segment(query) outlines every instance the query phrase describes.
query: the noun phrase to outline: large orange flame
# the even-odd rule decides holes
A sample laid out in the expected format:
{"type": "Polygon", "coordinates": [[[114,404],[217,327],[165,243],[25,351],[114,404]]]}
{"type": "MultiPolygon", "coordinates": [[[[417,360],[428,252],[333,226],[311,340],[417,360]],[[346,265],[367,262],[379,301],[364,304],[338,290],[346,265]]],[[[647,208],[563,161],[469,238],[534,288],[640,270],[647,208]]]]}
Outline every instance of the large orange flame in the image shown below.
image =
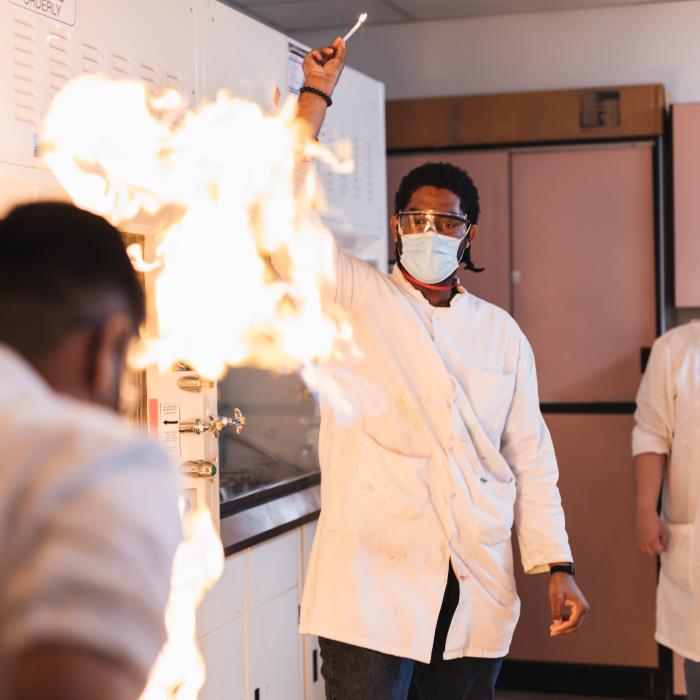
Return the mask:
{"type": "Polygon", "coordinates": [[[43,138],[44,158],[75,202],[128,230],[145,229],[158,232],[157,259],[146,264],[134,250],[130,251],[140,270],[156,270],[157,335],[149,339],[145,362],[157,361],[164,368],[181,359],[209,377],[220,377],[228,366],[246,364],[285,370],[300,370],[312,387],[338,393],[337,376],[324,370],[353,355],[351,327],[339,310],[324,302],[323,288],[333,286],[332,236],[322,225],[315,206],[320,196],[312,167],[300,181],[301,160],[309,155],[339,164],[332,153],[311,140],[303,124],[296,120],[294,104],[289,101],[278,115],[265,115],[257,105],[221,92],[215,101],[190,112],[179,95],[172,91],[154,97],[141,82],[113,80],[93,75],[76,78],[57,95],[45,120],[43,138]]]}
{"type": "MultiPolygon", "coordinates": [[[[102,215],[124,230],[145,231],[155,237],[155,259],[146,261],[142,251],[131,246],[128,252],[136,269],[155,275],[156,330],[146,337],[142,364],[157,361],[162,368],[183,360],[207,377],[218,378],[228,366],[250,364],[266,368],[300,371],[306,382],[341,416],[351,420],[357,410],[359,394],[367,390],[348,371],[348,361],[357,358],[349,322],[327,299],[324,290],[334,288],[333,240],[316,213],[320,195],[313,167],[304,172],[301,161],[312,156],[348,170],[350,162],[339,163],[332,153],[313,141],[296,117],[293,103],[286,103],[279,115],[265,115],[257,106],[224,93],[196,111],[187,111],[183,99],[172,90],[155,97],[140,83],[90,75],[72,81],[57,95],[44,122],[43,151],[48,165],[77,205],[102,215]]],[[[195,640],[195,610],[208,586],[221,574],[221,546],[206,511],[185,518],[185,539],[175,558],[171,595],[166,617],[170,639],[152,672],[142,700],[194,700],[203,683],[204,670],[195,640]]],[[[366,394],[378,406],[374,391],[366,394]]]]}

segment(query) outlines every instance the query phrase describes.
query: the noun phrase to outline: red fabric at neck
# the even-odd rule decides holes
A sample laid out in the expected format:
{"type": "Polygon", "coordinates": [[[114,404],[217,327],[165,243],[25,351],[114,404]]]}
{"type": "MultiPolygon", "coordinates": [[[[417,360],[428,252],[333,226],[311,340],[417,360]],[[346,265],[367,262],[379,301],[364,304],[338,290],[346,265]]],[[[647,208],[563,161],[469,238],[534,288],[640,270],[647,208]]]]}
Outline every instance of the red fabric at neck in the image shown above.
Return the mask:
{"type": "Polygon", "coordinates": [[[459,281],[454,284],[448,285],[439,285],[429,284],[421,281],[417,279],[412,276],[402,268],[400,268],[402,273],[407,280],[420,286],[431,290],[442,291],[448,291],[456,288],[460,286],[460,282],[459,281]]]}

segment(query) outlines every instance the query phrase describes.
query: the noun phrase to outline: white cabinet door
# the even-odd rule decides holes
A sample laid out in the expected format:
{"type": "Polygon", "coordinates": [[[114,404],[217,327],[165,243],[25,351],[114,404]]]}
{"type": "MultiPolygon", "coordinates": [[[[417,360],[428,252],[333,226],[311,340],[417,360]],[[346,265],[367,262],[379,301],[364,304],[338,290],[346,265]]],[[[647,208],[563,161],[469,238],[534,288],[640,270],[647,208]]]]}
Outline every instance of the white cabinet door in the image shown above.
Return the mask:
{"type": "Polygon", "coordinates": [[[249,612],[248,624],[250,700],[302,700],[301,656],[301,638],[298,632],[298,589],[295,588],[249,612]]]}
{"type": "Polygon", "coordinates": [[[253,101],[269,112],[273,110],[276,91],[283,92],[286,84],[287,52],[287,40],[285,36],[261,23],[246,16],[218,0],[198,0],[197,6],[200,17],[198,34],[201,39],[200,62],[203,81],[200,85],[200,97],[213,98],[220,89],[227,88],[236,95],[253,101]]]}
{"type": "Polygon", "coordinates": [[[205,635],[235,619],[242,616],[244,607],[245,577],[245,566],[244,553],[226,558],[222,575],[214,588],[207,593],[197,612],[197,634],[201,636],[205,635]]]}
{"type": "MultiPolygon", "coordinates": [[[[309,635],[304,635],[303,640],[304,657],[303,664],[305,700],[325,700],[325,686],[321,674],[321,663],[320,650],[317,637],[309,635]]],[[[302,581],[305,581],[306,572],[309,562],[311,549],[317,528],[317,520],[306,525],[301,529],[302,545],[302,581]]]]}
{"type": "Polygon", "coordinates": [[[200,648],[206,667],[206,679],[205,684],[199,696],[200,700],[245,700],[245,667],[244,644],[244,619],[240,617],[217,629],[199,640],[200,648]]]}
{"type": "Polygon", "coordinates": [[[254,609],[286,592],[291,590],[298,591],[299,583],[300,529],[296,529],[270,540],[249,550],[249,584],[250,590],[249,609],[254,609]]]}

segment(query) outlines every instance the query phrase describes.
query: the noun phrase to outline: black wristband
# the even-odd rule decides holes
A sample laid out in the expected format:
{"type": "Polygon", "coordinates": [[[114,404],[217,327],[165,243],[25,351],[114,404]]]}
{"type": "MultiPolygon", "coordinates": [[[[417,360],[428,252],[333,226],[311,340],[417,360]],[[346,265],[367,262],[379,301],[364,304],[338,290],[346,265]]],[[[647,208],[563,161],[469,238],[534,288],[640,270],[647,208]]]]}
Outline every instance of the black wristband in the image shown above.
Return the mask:
{"type": "Polygon", "coordinates": [[[561,564],[550,566],[550,575],[556,573],[566,573],[572,576],[575,576],[575,569],[573,563],[568,563],[564,564],[561,564]]]}
{"type": "Polygon", "coordinates": [[[333,103],[330,95],[319,89],[312,87],[308,86],[304,86],[299,89],[300,94],[305,93],[310,93],[318,96],[325,100],[327,107],[331,107],[333,103]]]}

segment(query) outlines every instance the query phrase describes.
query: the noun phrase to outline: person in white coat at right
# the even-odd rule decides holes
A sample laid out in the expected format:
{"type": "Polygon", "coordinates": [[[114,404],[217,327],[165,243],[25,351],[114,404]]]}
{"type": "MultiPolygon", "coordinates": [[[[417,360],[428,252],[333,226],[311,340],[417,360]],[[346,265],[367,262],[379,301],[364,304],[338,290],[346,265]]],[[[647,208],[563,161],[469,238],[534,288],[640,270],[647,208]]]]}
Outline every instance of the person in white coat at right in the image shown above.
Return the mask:
{"type": "Polygon", "coordinates": [[[700,501],[698,497],[700,482],[700,322],[696,321],[673,329],[655,341],[638,394],[632,442],[636,485],[636,519],[638,545],[645,554],[662,557],[657,595],[656,641],[684,657],[689,700],[700,700],[700,501]],[[662,499],[661,515],[656,512],[660,494],[662,499]]]}

